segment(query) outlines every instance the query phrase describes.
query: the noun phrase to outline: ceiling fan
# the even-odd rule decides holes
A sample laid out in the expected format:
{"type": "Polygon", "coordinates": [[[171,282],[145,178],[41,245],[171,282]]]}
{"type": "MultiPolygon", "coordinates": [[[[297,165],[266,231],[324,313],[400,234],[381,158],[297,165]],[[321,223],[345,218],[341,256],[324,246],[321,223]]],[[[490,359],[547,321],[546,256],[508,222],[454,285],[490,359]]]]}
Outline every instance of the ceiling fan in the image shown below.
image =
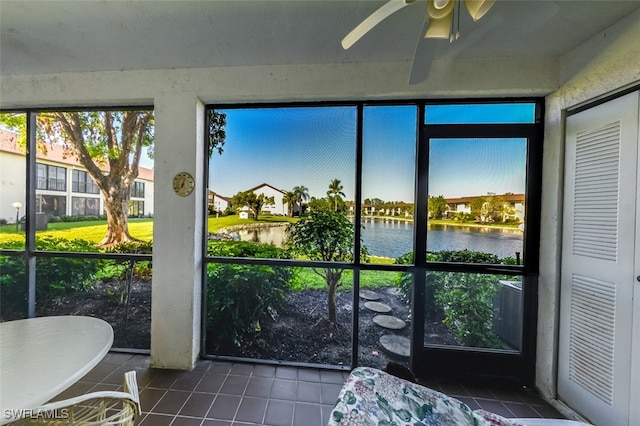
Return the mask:
{"type": "MultiPolygon", "coordinates": [[[[464,3],[472,19],[476,21],[483,17],[497,0],[427,0],[426,7],[426,17],[415,49],[411,72],[409,79],[409,84],[414,84],[424,81],[428,76],[435,51],[436,44],[427,40],[431,39],[447,39],[452,42],[459,38],[459,27],[460,3],[464,3]]],[[[415,2],[417,0],[389,0],[369,16],[344,37],[341,43],[344,50],[348,49],[372,29],[385,19],[401,9],[415,2]]]]}

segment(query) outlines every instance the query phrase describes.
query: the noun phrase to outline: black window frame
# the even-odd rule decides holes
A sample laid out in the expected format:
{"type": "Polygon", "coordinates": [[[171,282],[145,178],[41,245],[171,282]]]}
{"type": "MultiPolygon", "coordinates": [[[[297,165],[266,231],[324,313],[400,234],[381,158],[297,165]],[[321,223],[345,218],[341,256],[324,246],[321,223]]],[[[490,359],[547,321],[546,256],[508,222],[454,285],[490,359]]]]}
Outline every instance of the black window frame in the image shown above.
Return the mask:
{"type": "Polygon", "coordinates": [[[145,196],[145,183],[140,181],[134,181],[131,186],[131,197],[136,198],[144,198],[145,196]]]}
{"type": "MultiPolygon", "coordinates": [[[[541,199],[544,99],[533,97],[521,98],[493,98],[446,100],[408,100],[333,102],[254,103],[232,104],[206,104],[205,109],[205,136],[209,127],[209,110],[240,108],[275,108],[325,106],[353,106],[357,111],[357,127],[355,165],[355,217],[354,262],[337,264],[354,272],[353,307],[358,306],[359,282],[359,271],[389,271],[410,273],[414,276],[413,301],[422,300],[411,307],[414,317],[412,324],[412,353],[409,365],[419,377],[429,377],[437,373],[458,376],[492,375],[517,380],[527,385],[534,384],[537,319],[537,290],[540,230],[539,226],[541,199]],[[390,106],[415,105],[418,109],[416,128],[416,159],[414,211],[414,229],[424,229],[424,234],[414,235],[414,253],[426,253],[426,225],[428,174],[419,171],[428,161],[428,149],[425,150],[425,141],[438,135],[452,137],[447,128],[456,127],[454,134],[480,137],[516,135],[521,138],[523,131],[527,137],[525,221],[527,231],[524,243],[528,258],[524,265],[488,265],[428,262],[420,256],[413,256],[417,261],[412,265],[369,264],[361,262],[360,255],[361,218],[365,215],[362,209],[363,114],[364,106],[390,106]],[[424,285],[426,272],[437,270],[460,272],[477,272],[522,276],[525,283],[523,297],[522,349],[518,354],[471,348],[424,348],[424,285]],[[525,103],[535,104],[534,122],[523,124],[495,123],[491,124],[425,125],[425,110],[427,105],[456,104],[525,103]],[[461,365],[469,368],[455,369],[461,365]]],[[[211,257],[206,254],[206,232],[202,232],[205,263],[229,263],[255,265],[320,267],[322,262],[247,258],[211,257]]],[[[358,367],[358,309],[353,309],[352,368],[358,367]]],[[[206,324],[206,266],[203,271],[202,324],[206,324]]],[[[219,358],[205,353],[206,345],[206,327],[202,326],[201,340],[202,357],[214,359],[219,358]]],[[[205,154],[204,181],[208,182],[209,157],[205,154]]],[[[202,196],[206,207],[208,185],[204,185],[202,196]]]]}
{"type": "Polygon", "coordinates": [[[93,179],[88,172],[82,170],[76,169],[72,169],[72,192],[74,193],[95,194],[99,194],[100,192],[99,188],[93,179]]]}
{"type": "MultiPolygon", "coordinates": [[[[41,178],[38,174],[39,165],[50,166],[45,163],[41,163],[37,157],[38,148],[37,141],[37,115],[47,111],[101,111],[154,110],[154,105],[127,106],[80,107],[30,108],[8,109],[0,109],[0,113],[16,113],[25,114],[26,154],[24,158],[26,200],[25,213],[26,219],[24,223],[25,244],[23,249],[8,249],[0,248],[0,256],[10,256],[24,259],[25,268],[24,283],[26,297],[24,301],[24,318],[36,318],[36,259],[41,258],[54,258],[58,257],[78,259],[110,259],[132,264],[136,262],[152,262],[152,254],[122,253],[105,253],[83,252],[43,250],[36,248],[36,215],[40,197],[58,197],[64,200],[66,207],[67,195],[61,194],[44,194],[38,191],[46,190],[38,186],[38,182],[41,178]]],[[[151,350],[113,347],[112,350],[128,353],[149,354],[151,350]]],[[[63,191],[67,192],[66,186],[67,182],[66,167],[65,172],[65,187],[63,191]]]]}
{"type": "Polygon", "coordinates": [[[36,185],[36,189],[41,190],[59,191],[63,192],[67,190],[67,168],[59,166],[38,162],[36,165],[38,174],[44,168],[44,176],[37,176],[36,185]],[[62,172],[63,178],[57,176],[62,172]]]}

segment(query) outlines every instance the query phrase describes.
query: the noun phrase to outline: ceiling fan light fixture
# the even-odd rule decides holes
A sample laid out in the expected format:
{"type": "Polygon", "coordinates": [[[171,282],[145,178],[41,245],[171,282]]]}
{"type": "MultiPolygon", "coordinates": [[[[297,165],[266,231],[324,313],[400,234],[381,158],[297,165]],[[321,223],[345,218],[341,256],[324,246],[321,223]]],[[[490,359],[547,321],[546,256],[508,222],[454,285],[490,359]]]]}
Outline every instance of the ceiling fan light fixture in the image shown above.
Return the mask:
{"type": "Polygon", "coordinates": [[[450,39],[452,23],[453,14],[449,14],[444,17],[439,19],[429,19],[428,26],[427,30],[424,37],[426,38],[441,39],[450,39]]]}
{"type": "Polygon", "coordinates": [[[448,15],[451,15],[456,4],[456,0],[427,0],[427,14],[429,18],[435,20],[444,18],[448,15]]]}
{"type": "Polygon", "coordinates": [[[474,21],[477,21],[483,17],[489,10],[494,4],[496,0],[463,0],[470,15],[474,21]]]}

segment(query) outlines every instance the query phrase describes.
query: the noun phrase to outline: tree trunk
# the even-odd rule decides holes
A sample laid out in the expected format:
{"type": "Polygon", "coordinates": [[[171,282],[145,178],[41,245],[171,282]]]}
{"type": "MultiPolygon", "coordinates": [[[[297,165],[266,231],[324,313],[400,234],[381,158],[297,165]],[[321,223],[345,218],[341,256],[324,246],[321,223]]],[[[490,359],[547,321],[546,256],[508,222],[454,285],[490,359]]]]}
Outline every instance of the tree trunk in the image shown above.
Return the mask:
{"type": "Polygon", "coordinates": [[[336,271],[329,269],[325,269],[326,273],[327,283],[329,287],[328,296],[328,319],[331,327],[335,327],[339,325],[337,319],[336,294],[337,287],[341,276],[342,271],[336,271]]]}
{"type": "MultiPolygon", "coordinates": [[[[105,209],[107,216],[107,233],[103,240],[98,244],[101,246],[113,246],[123,242],[136,241],[129,233],[128,228],[127,213],[129,201],[129,197],[123,197],[110,195],[104,196],[105,209]]],[[[114,191],[120,195],[121,191],[114,191]]]]}

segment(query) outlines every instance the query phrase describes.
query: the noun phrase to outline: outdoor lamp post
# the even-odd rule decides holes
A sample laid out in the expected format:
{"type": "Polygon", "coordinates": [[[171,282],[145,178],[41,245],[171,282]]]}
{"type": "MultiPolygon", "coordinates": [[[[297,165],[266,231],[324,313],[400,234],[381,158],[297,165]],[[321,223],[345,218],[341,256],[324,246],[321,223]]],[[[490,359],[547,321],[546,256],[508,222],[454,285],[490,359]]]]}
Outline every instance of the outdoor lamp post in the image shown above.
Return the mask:
{"type": "Polygon", "coordinates": [[[16,207],[16,232],[19,232],[19,213],[21,206],[22,208],[22,203],[18,202],[14,202],[12,205],[15,209],[16,207]]]}

